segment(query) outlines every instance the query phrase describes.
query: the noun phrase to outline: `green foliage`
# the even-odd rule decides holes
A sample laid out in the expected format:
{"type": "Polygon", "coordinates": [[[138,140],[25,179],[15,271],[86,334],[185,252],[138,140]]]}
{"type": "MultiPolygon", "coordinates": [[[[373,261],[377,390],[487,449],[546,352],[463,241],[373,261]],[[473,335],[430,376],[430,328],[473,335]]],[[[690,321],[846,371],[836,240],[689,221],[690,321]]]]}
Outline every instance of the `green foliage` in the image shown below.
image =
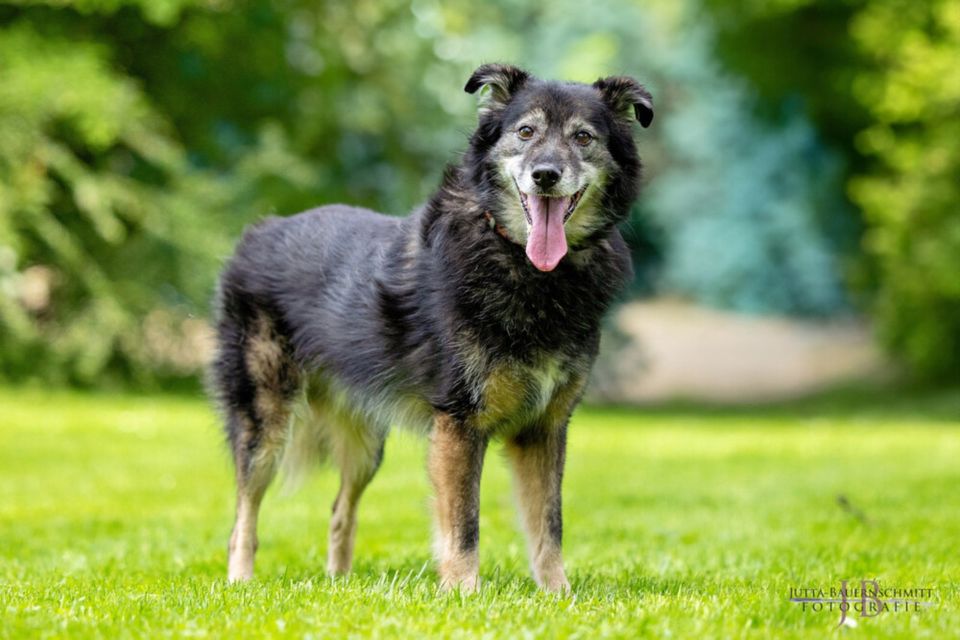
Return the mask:
{"type": "Polygon", "coordinates": [[[754,106],[757,112],[774,121],[785,109],[800,110],[816,124],[818,132],[830,147],[843,151],[849,168],[858,169],[861,163],[855,152],[853,141],[855,134],[869,123],[869,114],[853,95],[851,87],[864,62],[861,53],[849,33],[849,21],[868,0],[702,0],[716,24],[717,36],[715,51],[726,67],[747,80],[759,99],[754,106]]]}
{"type": "MultiPolygon", "coordinates": [[[[711,162],[679,162],[653,185],[651,207],[666,229],[666,247],[670,253],[664,269],[664,286],[712,305],[756,313],[775,312],[808,315],[828,315],[846,307],[836,249],[832,244],[819,217],[844,215],[839,192],[838,160],[821,147],[812,128],[801,117],[793,116],[785,129],[769,129],[742,115],[742,99],[717,93],[709,97],[713,103],[708,109],[688,109],[672,122],[668,133],[687,139],[715,126],[711,162]],[[713,162],[725,154],[736,155],[739,161],[727,164],[713,162]]],[[[677,146],[691,154],[701,151],[692,145],[677,146]]]]}
{"type": "Polygon", "coordinates": [[[863,168],[860,150],[881,161],[881,169],[851,188],[871,227],[867,251],[879,261],[880,315],[888,341],[928,371],[948,371],[957,349],[956,315],[950,277],[954,231],[946,213],[955,201],[954,133],[945,78],[955,47],[951,2],[903,10],[912,29],[896,32],[897,2],[790,0],[733,7],[725,0],[599,1],[587,13],[573,0],[546,3],[382,0],[322,4],[306,0],[0,0],[0,376],[96,384],[114,380],[137,383],[196,373],[208,337],[202,322],[217,268],[242,226],[268,213],[287,214],[325,202],[346,201],[402,215],[431,193],[443,165],[456,159],[472,126],[476,101],[459,90],[472,67],[490,60],[516,61],[543,75],[587,81],[612,73],[633,73],[651,87],[658,105],[655,127],[638,134],[651,186],[628,226],[648,288],[740,310],[828,315],[847,308],[841,266],[859,231],[838,185],[847,167],[863,168]],[[856,40],[875,60],[864,61],[844,36],[850,16],[862,10],[856,40]],[[853,149],[852,133],[875,121],[853,149]]]}
{"type": "Polygon", "coordinates": [[[745,3],[726,0],[704,0],[720,27],[718,50],[725,62],[749,79],[761,97],[759,112],[769,115],[786,105],[800,104],[830,144],[845,153],[847,193],[860,216],[831,229],[843,246],[858,249],[852,274],[886,344],[922,377],[955,380],[960,372],[960,299],[957,276],[960,251],[957,208],[960,203],[957,137],[960,85],[957,74],[959,5],[954,1],[912,2],[905,0],[790,0],[745,3]],[[859,241],[852,247],[846,237],[859,241]]]}
{"type": "MultiPolygon", "coordinates": [[[[402,214],[429,194],[442,167],[462,148],[474,116],[475,100],[458,90],[470,70],[481,61],[509,58],[542,74],[584,80],[623,70],[641,75],[659,96],[659,126],[643,138],[658,146],[663,183],[652,216],[639,212],[634,229],[653,220],[681,239],[689,224],[730,219],[706,187],[687,200],[668,197],[685,191],[683,172],[693,172],[707,187],[726,137],[711,128],[693,140],[668,133],[710,104],[710,93],[723,83],[722,72],[709,62],[709,42],[666,2],[647,12],[623,0],[608,0],[584,15],[573,1],[521,6],[507,0],[484,4],[368,0],[352,4],[259,0],[231,4],[205,0],[77,0],[49,2],[0,2],[0,323],[0,377],[38,377],[93,385],[112,378],[142,384],[156,378],[195,372],[208,349],[202,321],[217,267],[241,225],[269,212],[290,213],[324,202],[348,201],[402,214]],[[638,34],[671,46],[647,49],[634,46],[638,34]],[[695,103],[669,100],[671,93],[697,96],[695,103]],[[697,218],[685,216],[689,206],[701,212],[697,218]]],[[[689,286],[682,278],[667,279],[668,285],[707,300],[741,307],[753,271],[728,276],[720,285],[689,286]],[[711,298],[716,287],[733,287],[734,294],[711,298]]],[[[808,310],[808,302],[795,302],[791,288],[764,286],[751,297],[766,300],[759,308],[808,310]]],[[[738,96],[723,113],[747,133],[744,149],[764,135],[741,110],[738,96]]],[[[749,236],[762,250],[747,257],[761,266],[772,254],[765,236],[749,236]]],[[[667,266],[690,258],[688,245],[679,240],[667,266]]],[[[828,258],[814,263],[813,284],[821,289],[828,258]]],[[[809,217],[809,207],[781,208],[791,220],[809,217]]],[[[838,296],[827,281],[828,294],[815,309],[830,307],[838,296]]],[[[736,265],[743,263],[743,253],[730,252],[736,265]]],[[[771,182],[770,195],[784,190],[771,182]]],[[[740,221],[726,231],[736,235],[740,221]]]]}
{"type": "Polygon", "coordinates": [[[49,7],[68,10],[83,15],[111,15],[125,8],[135,8],[146,21],[157,24],[170,24],[178,18],[184,8],[192,6],[206,6],[215,8],[224,4],[218,0],[5,0],[2,4],[17,7],[49,7]]]}
{"type": "Polygon", "coordinates": [[[56,12],[40,3],[24,3],[25,9],[11,14],[8,3],[0,3],[0,29],[0,353],[0,378],[30,378],[87,385],[141,385],[197,374],[210,349],[209,331],[204,319],[218,269],[242,225],[274,210],[292,211],[317,200],[318,171],[291,149],[291,139],[279,125],[258,118],[249,122],[249,141],[220,165],[203,161],[203,142],[186,138],[171,115],[178,112],[162,100],[184,100],[198,118],[213,118],[217,105],[201,108],[218,87],[212,85],[204,96],[155,92],[160,79],[175,74],[161,65],[153,68],[158,77],[126,71],[117,62],[133,51],[138,62],[167,54],[154,38],[163,33],[162,43],[196,15],[220,15],[220,3],[194,2],[55,2],[56,12]]]}
{"type": "Polygon", "coordinates": [[[163,369],[166,363],[154,361],[144,338],[144,317],[160,303],[190,307],[207,295],[208,282],[194,276],[212,271],[211,250],[223,236],[209,211],[219,196],[216,187],[190,171],[183,152],[164,121],[135,82],[111,70],[103,46],[41,35],[26,23],[0,31],[0,319],[0,348],[4,355],[0,375],[30,374],[40,377],[92,384],[107,366],[116,365],[130,374],[163,369]]]}
{"type": "Polygon", "coordinates": [[[209,333],[203,320],[217,270],[241,226],[268,212],[290,213],[325,201],[348,200],[400,212],[425,195],[424,176],[435,177],[444,159],[435,146],[438,134],[447,136],[446,149],[459,143],[459,131],[434,125],[445,116],[431,93],[409,90],[422,84],[420,58],[432,56],[430,39],[406,37],[415,19],[406,2],[374,3],[354,7],[257,1],[234,4],[187,0],[163,2],[77,0],[70,2],[0,2],[0,353],[0,378],[31,378],[83,384],[147,384],[154,380],[196,374],[209,349],[209,333]],[[395,34],[367,47],[364,29],[395,34]],[[420,132],[394,125],[395,118],[420,123],[420,132]]]}
{"type": "Polygon", "coordinates": [[[862,152],[878,160],[874,172],[850,182],[851,195],[862,207],[868,227],[864,249],[878,264],[879,276],[876,317],[884,339],[922,375],[957,380],[960,375],[960,65],[960,3],[948,0],[919,3],[902,0],[878,0],[865,9],[853,23],[853,34],[875,66],[861,75],[854,87],[855,94],[869,110],[875,122],[856,139],[862,152]]]}
{"type": "Polygon", "coordinates": [[[715,61],[711,29],[682,13],[674,29],[662,30],[671,36],[666,46],[654,53],[645,50],[636,64],[652,65],[662,73],[661,94],[666,98],[658,128],[660,158],[643,210],[663,228],[665,259],[662,270],[662,290],[684,294],[707,304],[749,312],[825,315],[844,310],[846,303],[839,270],[839,249],[830,231],[833,220],[846,214],[839,192],[839,158],[825,147],[804,115],[795,111],[769,124],[756,114],[754,92],[715,61]]]}

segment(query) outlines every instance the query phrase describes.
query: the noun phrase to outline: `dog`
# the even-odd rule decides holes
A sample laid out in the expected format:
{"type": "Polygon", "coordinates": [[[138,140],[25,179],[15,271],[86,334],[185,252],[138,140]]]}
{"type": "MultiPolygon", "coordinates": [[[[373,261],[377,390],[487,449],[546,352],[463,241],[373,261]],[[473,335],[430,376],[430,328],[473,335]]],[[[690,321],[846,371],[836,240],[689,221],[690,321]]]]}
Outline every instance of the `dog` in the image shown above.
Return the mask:
{"type": "Polygon", "coordinates": [[[569,591],[561,554],[561,493],[568,420],[582,394],[598,348],[602,316],[633,275],[629,251],[617,229],[638,195],[642,169],[632,131],[634,119],[647,128],[653,119],[652,95],[632,77],[607,77],[590,85],[541,80],[512,65],[486,64],[475,70],[464,89],[471,94],[481,91],[477,127],[460,162],[446,169],[439,188],[426,204],[403,219],[343,205],[326,206],[285,218],[268,218],[247,229],[221,275],[216,300],[217,354],[211,368],[211,386],[221,408],[236,469],[236,520],[229,543],[228,580],[252,578],[259,511],[266,488],[280,467],[301,468],[314,460],[327,459],[339,469],[340,483],[330,521],[327,569],[332,575],[350,572],[359,499],[382,462],[388,429],[400,425],[429,435],[428,472],[435,493],[436,553],[441,587],[471,591],[478,587],[479,491],[484,453],[491,438],[503,441],[512,468],[533,577],[542,590],[569,591]]]}

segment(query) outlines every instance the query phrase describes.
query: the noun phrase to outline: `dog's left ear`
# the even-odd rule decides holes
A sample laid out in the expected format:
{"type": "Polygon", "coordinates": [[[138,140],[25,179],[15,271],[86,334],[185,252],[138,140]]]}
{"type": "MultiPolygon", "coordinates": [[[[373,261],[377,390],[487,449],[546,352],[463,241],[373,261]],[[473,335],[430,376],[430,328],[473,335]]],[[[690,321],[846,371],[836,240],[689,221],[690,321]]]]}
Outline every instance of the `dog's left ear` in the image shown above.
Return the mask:
{"type": "Polygon", "coordinates": [[[651,95],[644,86],[632,78],[624,76],[614,76],[597,80],[593,85],[601,94],[605,102],[615,111],[619,114],[630,114],[631,110],[633,115],[644,128],[649,127],[653,119],[653,100],[651,95]]]}
{"type": "Polygon", "coordinates": [[[464,90],[472,95],[485,86],[490,87],[489,95],[485,97],[481,104],[481,108],[488,108],[502,106],[508,103],[513,96],[526,82],[530,77],[527,72],[514,66],[494,63],[482,65],[475,70],[465,85],[464,90]]]}

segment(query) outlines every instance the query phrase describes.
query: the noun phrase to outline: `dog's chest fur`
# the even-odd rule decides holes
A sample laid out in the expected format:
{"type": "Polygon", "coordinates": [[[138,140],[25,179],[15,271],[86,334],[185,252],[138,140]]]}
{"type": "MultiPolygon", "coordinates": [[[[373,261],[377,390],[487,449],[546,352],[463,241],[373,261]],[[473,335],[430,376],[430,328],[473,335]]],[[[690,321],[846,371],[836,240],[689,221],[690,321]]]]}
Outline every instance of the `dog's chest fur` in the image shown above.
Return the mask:
{"type": "Polygon", "coordinates": [[[514,360],[504,360],[487,369],[475,382],[477,395],[476,411],[471,420],[475,427],[485,432],[495,431],[500,432],[515,430],[530,423],[536,423],[549,413],[560,393],[576,375],[561,358],[554,356],[544,356],[532,362],[526,363],[514,360]]]}
{"type": "Polygon", "coordinates": [[[588,251],[575,252],[552,273],[544,275],[531,268],[522,248],[492,231],[479,210],[443,201],[444,209],[427,210],[411,229],[419,231],[414,240],[399,241],[391,263],[403,266],[381,284],[381,317],[385,318],[392,351],[402,363],[403,379],[425,396],[431,405],[487,433],[500,435],[532,425],[561,423],[581,393],[599,342],[599,321],[622,284],[630,262],[604,240],[588,251]]]}

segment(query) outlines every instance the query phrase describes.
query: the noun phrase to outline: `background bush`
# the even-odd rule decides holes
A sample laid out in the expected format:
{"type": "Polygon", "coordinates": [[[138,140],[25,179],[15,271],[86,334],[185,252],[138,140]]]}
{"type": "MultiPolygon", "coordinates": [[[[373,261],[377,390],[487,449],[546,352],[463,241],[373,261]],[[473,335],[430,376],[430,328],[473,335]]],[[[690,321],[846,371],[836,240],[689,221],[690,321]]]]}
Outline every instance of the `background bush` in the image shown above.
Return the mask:
{"type": "Polygon", "coordinates": [[[24,373],[51,380],[91,383],[105,370],[140,380],[149,372],[172,365],[166,353],[143,341],[145,329],[154,311],[188,309],[209,294],[209,277],[198,276],[215,270],[214,255],[225,247],[216,216],[222,196],[215,183],[191,167],[174,132],[134,79],[112,70],[107,49],[92,42],[77,42],[61,36],[43,35],[26,22],[5,30],[0,41],[0,281],[0,347],[5,375],[24,373]]]}
{"type": "Polygon", "coordinates": [[[960,65],[960,3],[941,1],[922,3],[887,0],[869,5],[854,21],[852,33],[874,65],[853,85],[856,96],[868,109],[873,121],[855,140],[861,152],[877,161],[871,172],[850,182],[851,194],[862,209],[868,228],[863,248],[876,264],[877,297],[874,309],[883,340],[923,375],[933,378],[960,379],[960,65]]]}

